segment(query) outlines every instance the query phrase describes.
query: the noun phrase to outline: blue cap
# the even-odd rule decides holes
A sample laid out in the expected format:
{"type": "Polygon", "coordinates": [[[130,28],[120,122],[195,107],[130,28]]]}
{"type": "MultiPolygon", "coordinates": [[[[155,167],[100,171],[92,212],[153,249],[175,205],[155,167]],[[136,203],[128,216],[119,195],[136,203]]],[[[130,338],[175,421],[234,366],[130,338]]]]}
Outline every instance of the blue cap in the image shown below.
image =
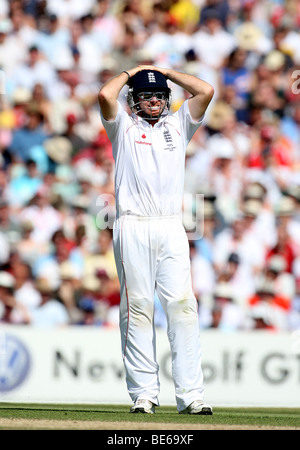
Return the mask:
{"type": "Polygon", "coordinates": [[[161,90],[169,92],[169,87],[168,87],[166,78],[161,72],[153,70],[144,70],[137,72],[134,76],[130,78],[129,83],[129,87],[133,89],[134,92],[140,92],[145,90],[150,91],[156,91],[161,90]]]}
{"type": "Polygon", "coordinates": [[[95,312],[95,304],[94,299],[88,297],[84,297],[79,300],[79,308],[84,311],[87,312],[95,312]]]}

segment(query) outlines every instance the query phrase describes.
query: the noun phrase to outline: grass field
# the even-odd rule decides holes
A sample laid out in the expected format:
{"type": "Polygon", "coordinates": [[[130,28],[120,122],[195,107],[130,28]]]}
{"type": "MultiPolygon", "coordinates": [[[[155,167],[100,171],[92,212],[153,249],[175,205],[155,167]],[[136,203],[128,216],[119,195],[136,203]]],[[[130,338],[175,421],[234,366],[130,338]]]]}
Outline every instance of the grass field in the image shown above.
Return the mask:
{"type": "Polygon", "coordinates": [[[0,403],[0,430],[127,430],[240,430],[300,430],[300,409],[258,408],[214,408],[214,416],[201,416],[179,415],[174,407],[158,407],[155,415],[135,414],[130,414],[128,405],[87,405],[29,404],[0,403]]]}

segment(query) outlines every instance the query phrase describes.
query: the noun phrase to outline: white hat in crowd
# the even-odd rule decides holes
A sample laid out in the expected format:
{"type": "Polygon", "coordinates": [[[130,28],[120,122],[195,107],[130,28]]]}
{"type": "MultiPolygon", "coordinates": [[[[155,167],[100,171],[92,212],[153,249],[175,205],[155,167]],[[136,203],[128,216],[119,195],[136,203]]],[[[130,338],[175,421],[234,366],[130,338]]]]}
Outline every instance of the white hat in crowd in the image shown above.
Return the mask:
{"type": "Polygon", "coordinates": [[[14,288],[15,284],[15,278],[9,273],[5,271],[0,271],[0,287],[10,288],[14,288]]]}

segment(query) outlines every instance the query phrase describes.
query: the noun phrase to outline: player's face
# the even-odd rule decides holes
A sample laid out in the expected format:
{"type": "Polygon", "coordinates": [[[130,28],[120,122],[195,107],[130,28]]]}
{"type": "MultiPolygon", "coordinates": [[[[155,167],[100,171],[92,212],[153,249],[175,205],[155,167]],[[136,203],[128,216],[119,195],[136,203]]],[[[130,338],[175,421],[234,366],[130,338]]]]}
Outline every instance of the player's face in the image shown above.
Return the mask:
{"type": "Polygon", "coordinates": [[[159,117],[163,110],[164,110],[166,103],[166,93],[162,91],[160,92],[152,92],[148,91],[150,92],[142,92],[138,94],[138,96],[140,107],[146,114],[152,117],[159,117]]]}

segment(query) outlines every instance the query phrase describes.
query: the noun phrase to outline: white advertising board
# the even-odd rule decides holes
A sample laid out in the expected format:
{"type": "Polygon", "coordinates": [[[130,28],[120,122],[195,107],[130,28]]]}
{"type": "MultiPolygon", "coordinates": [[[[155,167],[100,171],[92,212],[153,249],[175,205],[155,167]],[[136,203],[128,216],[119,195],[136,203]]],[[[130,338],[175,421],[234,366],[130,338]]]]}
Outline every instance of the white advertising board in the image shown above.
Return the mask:
{"type": "MultiPolygon", "coordinates": [[[[118,329],[109,329],[93,327],[74,327],[51,330],[44,330],[20,326],[1,326],[0,333],[0,402],[66,403],[108,403],[131,404],[126,388],[119,333],[118,329]]],[[[243,332],[229,333],[209,330],[201,332],[203,357],[202,362],[205,379],[205,400],[214,406],[259,406],[300,407],[300,333],[243,332]]],[[[161,405],[175,405],[174,387],[171,374],[171,358],[167,336],[165,330],[157,330],[157,356],[160,369],[160,378],[161,386],[160,401],[161,405]]]]}

